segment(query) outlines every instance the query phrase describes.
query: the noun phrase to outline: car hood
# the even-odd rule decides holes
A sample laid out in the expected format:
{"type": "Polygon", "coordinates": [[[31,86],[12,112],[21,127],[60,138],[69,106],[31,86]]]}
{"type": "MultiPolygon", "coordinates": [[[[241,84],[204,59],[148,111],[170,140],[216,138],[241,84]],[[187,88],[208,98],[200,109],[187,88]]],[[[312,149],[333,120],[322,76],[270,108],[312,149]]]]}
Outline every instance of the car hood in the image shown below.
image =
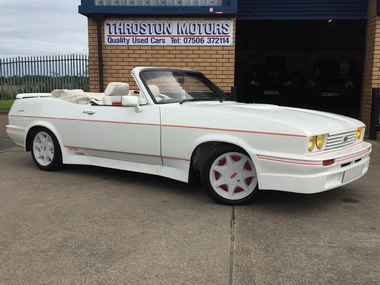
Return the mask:
{"type": "Polygon", "coordinates": [[[232,102],[212,102],[189,102],[182,104],[172,104],[162,105],[162,124],[180,124],[186,126],[199,126],[212,128],[229,129],[234,130],[234,129],[263,132],[271,132],[301,135],[310,135],[332,133],[337,133],[358,128],[364,126],[363,122],[344,116],[325,112],[264,104],[251,104],[232,102]]]}

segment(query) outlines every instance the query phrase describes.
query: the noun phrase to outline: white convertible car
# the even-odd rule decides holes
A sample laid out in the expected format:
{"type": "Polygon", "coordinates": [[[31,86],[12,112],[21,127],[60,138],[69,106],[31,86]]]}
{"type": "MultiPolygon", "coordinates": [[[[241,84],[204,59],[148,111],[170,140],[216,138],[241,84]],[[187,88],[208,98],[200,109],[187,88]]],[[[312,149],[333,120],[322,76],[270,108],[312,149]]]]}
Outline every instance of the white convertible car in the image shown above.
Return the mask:
{"type": "Polygon", "coordinates": [[[202,184],[210,197],[221,203],[235,205],[249,202],[258,190],[279,190],[300,193],[316,193],[341,186],[361,177],[368,171],[371,144],[363,141],[365,125],[357,120],[329,113],[271,105],[239,103],[225,100],[225,94],[201,73],[196,71],[166,68],[145,68],[139,67],[131,71],[137,86],[136,90],[130,90],[128,83],[110,83],[104,93],[88,93],[81,90],[56,90],[49,94],[19,94],[10,111],[7,132],[17,145],[24,147],[26,151],[31,151],[34,162],[41,170],[56,170],[63,164],[78,164],[99,166],[164,176],[188,183],[190,173],[200,172],[202,184]]]}

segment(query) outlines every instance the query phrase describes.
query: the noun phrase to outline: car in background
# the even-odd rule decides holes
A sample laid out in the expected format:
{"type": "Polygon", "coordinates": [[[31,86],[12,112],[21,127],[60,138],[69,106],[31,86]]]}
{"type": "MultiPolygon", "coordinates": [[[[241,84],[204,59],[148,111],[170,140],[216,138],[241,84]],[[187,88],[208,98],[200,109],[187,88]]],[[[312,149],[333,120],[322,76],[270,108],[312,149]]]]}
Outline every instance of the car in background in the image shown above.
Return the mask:
{"type": "Polygon", "coordinates": [[[288,71],[284,64],[280,64],[262,63],[260,64],[255,64],[253,65],[249,74],[249,79],[247,91],[247,102],[265,103],[278,104],[282,105],[288,102],[292,95],[293,87],[292,81],[288,71]]]}
{"type": "Polygon", "coordinates": [[[347,109],[358,109],[361,89],[361,76],[357,64],[353,61],[322,60],[316,63],[312,71],[306,78],[304,92],[306,96],[306,100],[311,108],[322,110],[338,112],[347,109]]]}

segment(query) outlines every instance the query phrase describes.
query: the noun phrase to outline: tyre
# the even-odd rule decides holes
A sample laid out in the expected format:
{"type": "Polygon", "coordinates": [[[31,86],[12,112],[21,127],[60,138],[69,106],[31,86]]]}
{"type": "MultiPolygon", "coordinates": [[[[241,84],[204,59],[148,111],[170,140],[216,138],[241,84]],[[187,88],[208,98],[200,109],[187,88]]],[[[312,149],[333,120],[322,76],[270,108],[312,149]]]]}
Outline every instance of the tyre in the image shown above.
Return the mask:
{"type": "Polygon", "coordinates": [[[31,139],[31,151],[33,160],[36,165],[41,169],[47,171],[51,171],[59,169],[62,165],[62,155],[60,146],[57,139],[54,135],[50,130],[41,128],[37,130],[32,134],[31,139]]]}
{"type": "Polygon", "coordinates": [[[258,182],[256,169],[251,158],[243,151],[237,147],[223,144],[216,147],[209,154],[201,171],[201,180],[206,192],[211,198],[220,203],[228,205],[236,205],[245,204],[251,201],[254,197],[258,190],[258,182]]]}

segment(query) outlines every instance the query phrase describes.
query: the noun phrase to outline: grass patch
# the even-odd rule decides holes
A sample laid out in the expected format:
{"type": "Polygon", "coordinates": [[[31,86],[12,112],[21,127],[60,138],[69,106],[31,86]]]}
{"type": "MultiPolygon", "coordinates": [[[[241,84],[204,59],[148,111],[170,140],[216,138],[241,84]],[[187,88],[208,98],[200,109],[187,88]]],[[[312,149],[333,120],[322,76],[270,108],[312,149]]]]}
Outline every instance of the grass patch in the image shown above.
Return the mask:
{"type": "Polygon", "coordinates": [[[15,100],[16,99],[0,99],[0,110],[10,110],[10,109],[12,105],[15,100]]]}

